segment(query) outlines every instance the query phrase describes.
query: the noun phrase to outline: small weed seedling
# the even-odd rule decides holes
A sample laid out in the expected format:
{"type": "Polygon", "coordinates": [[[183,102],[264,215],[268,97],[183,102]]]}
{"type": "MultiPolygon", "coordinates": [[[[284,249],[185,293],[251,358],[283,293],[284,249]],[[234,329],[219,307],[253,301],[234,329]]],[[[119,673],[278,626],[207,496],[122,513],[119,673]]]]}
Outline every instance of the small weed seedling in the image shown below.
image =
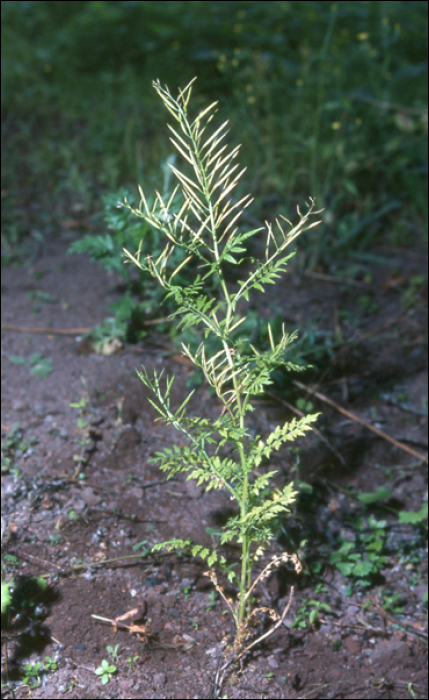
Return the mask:
{"type": "Polygon", "coordinates": [[[1,474],[11,473],[18,479],[20,475],[20,471],[15,464],[15,458],[20,455],[24,455],[31,446],[37,443],[37,438],[32,438],[25,440],[23,439],[24,435],[24,431],[19,424],[12,427],[6,436],[5,440],[1,442],[1,474]]]}
{"type": "Polygon", "coordinates": [[[16,591],[16,579],[14,572],[19,563],[17,559],[14,555],[6,554],[1,558],[1,611],[2,615],[8,615],[12,618],[16,615],[21,619],[27,612],[31,610],[35,618],[38,614],[36,605],[47,589],[48,585],[43,577],[25,577],[25,586],[22,579],[16,591]]]}
{"type": "Polygon", "coordinates": [[[189,585],[182,588],[181,589],[182,592],[186,600],[189,599],[192,589],[192,585],[189,585]]]}
{"type": "Polygon", "coordinates": [[[208,602],[206,606],[206,611],[208,612],[216,608],[217,604],[217,595],[215,590],[211,591],[208,597],[209,598],[208,602]]]}
{"type": "Polygon", "coordinates": [[[107,653],[111,656],[112,660],[117,663],[119,658],[119,651],[121,644],[117,644],[113,647],[109,645],[106,648],[107,653]]]}
{"type": "Polygon", "coordinates": [[[24,664],[24,668],[25,674],[22,680],[23,685],[28,685],[31,689],[35,689],[41,685],[41,674],[58,670],[58,665],[50,656],[46,656],[43,663],[38,661],[33,664],[29,663],[24,664]]]}
{"type": "Polygon", "coordinates": [[[73,455],[73,459],[76,465],[73,478],[85,479],[85,475],[83,470],[87,465],[87,455],[88,449],[91,444],[90,431],[90,423],[88,419],[88,414],[91,408],[88,397],[89,396],[83,395],[79,401],[70,403],[69,406],[79,412],[76,421],[76,426],[81,434],[81,439],[76,441],[80,449],[78,453],[73,455]]]}
{"type": "Polygon", "coordinates": [[[44,358],[40,353],[36,352],[29,356],[28,360],[19,356],[10,355],[9,359],[12,364],[19,365],[26,365],[28,361],[30,371],[34,376],[44,378],[48,377],[52,371],[52,359],[44,358]]]}
{"type": "Polygon", "coordinates": [[[291,626],[292,627],[304,628],[316,625],[319,621],[319,613],[322,611],[331,611],[329,604],[316,600],[303,599],[302,602],[303,603],[297,611],[296,617],[291,626]]]}
{"type": "MultiPolygon", "coordinates": [[[[207,490],[223,488],[237,505],[238,513],[228,520],[221,533],[220,546],[232,541],[238,542],[241,553],[238,573],[220,552],[179,538],[157,544],[152,549],[187,549],[207,562],[209,569],[207,573],[232,615],[235,625],[235,637],[231,663],[260,641],[262,637],[247,645],[249,620],[261,609],[254,609],[254,587],[282,563],[291,562],[298,572],[300,567],[297,555],[285,553],[275,557],[255,576],[254,567],[272,537],[271,521],[281,513],[287,513],[296,495],[292,482],[280,490],[269,485],[276,471],[260,472],[261,463],[284,443],[293,441],[310,429],[318,415],[308,415],[279,426],[266,438],[251,433],[246,418],[253,409],[252,399],[272,383],[271,373],[280,366],[289,371],[303,370],[284,356],[297,333],[288,334],[283,326],[277,339],[268,323],[269,348],[260,352],[240,333],[246,319],[249,294],[277,281],[294,252],[290,248],[301,233],[320,223],[311,218],[315,213],[313,200],[304,215],[298,208],[299,222],[294,226],[285,219],[288,229],[278,218],[275,225],[243,232],[239,218],[252,201],[248,194],[236,200],[231,196],[244,172],[235,161],[240,147],[229,150],[224,141],[227,131],[225,122],[209,134],[209,126],[216,112],[216,102],[210,105],[191,120],[187,112],[194,80],[174,98],[157,80],[153,86],[178,126],[170,126],[172,143],[189,167],[189,175],[170,164],[177,183],[168,199],[157,192],[152,206],[140,187],[141,202],[139,208],[123,205],[163,234],[166,243],[163,249],[156,257],[150,249],[142,256],[144,240],[135,254],[125,249],[126,259],[154,278],[164,290],[166,299],[176,304],[172,316],[180,318],[178,327],[201,331],[201,344],[194,350],[182,343],[183,353],[194,366],[201,369],[208,384],[223,406],[216,420],[187,414],[187,406],[193,390],[176,409],[171,406],[170,397],[174,376],[164,379],[161,372],[150,376],[145,369],[138,373],[143,383],[153,391],[157,400],[152,402],[164,422],[173,426],[182,433],[182,444],[157,452],[155,460],[171,477],[184,472],[207,490]],[[227,598],[213,568],[216,563],[238,590],[237,601],[227,598]],[[262,260],[254,259],[249,252],[249,240],[257,236],[265,239],[265,252],[262,260]],[[238,281],[233,287],[228,281],[225,268],[235,268],[238,281]],[[177,250],[182,251],[180,265],[170,263],[178,259],[177,250]],[[178,196],[183,198],[178,210],[176,205],[178,196]]],[[[275,623],[269,634],[279,626],[289,608],[289,602],[280,618],[274,611],[268,611],[275,623]]]]}
{"type": "Polygon", "coordinates": [[[102,684],[104,685],[108,683],[113,675],[116,671],[116,666],[109,664],[108,660],[103,659],[100,666],[93,672],[100,677],[102,684]]]}
{"type": "Polygon", "coordinates": [[[41,685],[41,680],[40,676],[42,671],[43,664],[40,662],[33,663],[35,664],[29,663],[24,664],[24,668],[25,674],[22,680],[23,685],[28,685],[31,689],[35,689],[41,685]]]}
{"type": "Polygon", "coordinates": [[[385,546],[386,542],[386,521],[382,520],[378,521],[371,515],[367,520],[358,519],[355,526],[357,533],[353,541],[340,538],[340,547],[331,553],[330,562],[346,577],[350,579],[349,593],[353,590],[354,585],[369,587],[379,573],[384,567],[388,559],[385,546]]]}
{"type": "Polygon", "coordinates": [[[139,657],[140,656],[136,655],[133,657],[127,657],[126,662],[128,665],[130,673],[131,672],[136,668],[137,660],[138,662],[139,657]]]}

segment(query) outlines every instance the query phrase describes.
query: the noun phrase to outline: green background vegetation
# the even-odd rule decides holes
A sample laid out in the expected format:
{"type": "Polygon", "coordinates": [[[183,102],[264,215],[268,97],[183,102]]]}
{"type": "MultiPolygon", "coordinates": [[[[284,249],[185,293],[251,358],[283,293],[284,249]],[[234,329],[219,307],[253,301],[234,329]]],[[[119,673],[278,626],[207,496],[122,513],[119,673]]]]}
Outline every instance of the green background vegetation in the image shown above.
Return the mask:
{"type": "Polygon", "coordinates": [[[196,109],[214,98],[220,100],[221,116],[230,117],[233,141],[242,143],[241,164],[249,166],[243,188],[256,196],[254,214],[263,219],[279,212],[292,216],[296,205],[311,194],[325,210],[324,223],[304,246],[304,265],[326,269],[330,261],[371,249],[378,242],[403,247],[426,235],[427,203],[427,2],[361,1],[193,2],[39,1],[2,1],[2,262],[18,254],[56,235],[68,217],[90,217],[98,232],[104,231],[102,197],[125,185],[135,192],[137,182],[145,187],[162,186],[162,166],[173,150],[166,137],[165,117],[150,84],[157,77],[174,92],[198,75],[195,91],[196,109]]]}

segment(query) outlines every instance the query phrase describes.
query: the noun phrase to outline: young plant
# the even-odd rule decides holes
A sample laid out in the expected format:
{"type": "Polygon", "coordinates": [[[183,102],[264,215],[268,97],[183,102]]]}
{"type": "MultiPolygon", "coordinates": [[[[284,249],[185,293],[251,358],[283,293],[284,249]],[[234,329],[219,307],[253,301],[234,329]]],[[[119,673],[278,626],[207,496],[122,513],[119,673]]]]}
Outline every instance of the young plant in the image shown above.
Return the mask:
{"type": "Polygon", "coordinates": [[[302,599],[302,604],[298,610],[295,618],[290,627],[306,628],[315,625],[319,622],[319,615],[320,611],[331,611],[331,607],[329,605],[318,600],[314,600],[302,599]]]}
{"type": "MultiPolygon", "coordinates": [[[[178,126],[169,126],[173,145],[189,166],[189,175],[170,164],[177,184],[168,200],[157,192],[152,207],[140,187],[141,202],[138,209],[122,204],[165,236],[165,246],[159,256],[142,255],[144,240],[135,254],[124,248],[126,259],[157,280],[168,300],[174,300],[176,309],[171,314],[180,318],[178,326],[202,330],[201,342],[195,351],[182,343],[184,356],[203,372],[206,380],[223,405],[220,415],[212,421],[202,416],[191,416],[186,412],[193,390],[178,408],[171,407],[170,396],[174,375],[163,381],[156,370],[152,376],[144,369],[138,373],[143,383],[153,391],[157,401],[151,401],[165,423],[172,425],[183,434],[182,444],[156,453],[156,461],[170,478],[182,472],[207,489],[225,489],[238,507],[238,514],[230,518],[220,533],[220,546],[234,540],[240,545],[240,572],[235,574],[232,565],[218,552],[187,540],[177,539],[156,544],[153,550],[190,548],[192,555],[201,557],[210,567],[209,576],[231,612],[235,625],[235,660],[259,640],[245,647],[249,619],[258,611],[253,608],[254,587],[283,562],[291,561],[299,571],[298,557],[286,553],[272,558],[258,576],[253,575],[254,566],[272,537],[270,520],[287,512],[296,495],[292,483],[278,489],[269,485],[277,471],[259,472],[261,464],[285,443],[293,441],[310,429],[318,415],[314,414],[279,425],[267,438],[252,434],[247,423],[248,414],[253,410],[252,398],[261,394],[271,382],[271,372],[280,366],[290,371],[299,371],[304,368],[289,361],[284,355],[297,333],[287,334],[283,327],[277,343],[268,323],[269,349],[260,352],[237,331],[246,320],[246,304],[252,291],[263,291],[266,284],[275,284],[294,252],[288,250],[302,232],[316,226],[313,199],[304,215],[298,209],[299,221],[287,231],[278,219],[275,227],[268,223],[265,227],[243,232],[239,218],[252,201],[250,194],[235,200],[232,194],[244,172],[235,161],[240,147],[230,150],[225,142],[227,121],[209,134],[208,127],[216,112],[216,103],[211,104],[191,120],[187,112],[194,80],[175,97],[157,81],[152,84],[178,126]],[[235,602],[226,597],[212,567],[216,564],[225,571],[228,579],[237,586],[238,596],[235,602]],[[250,239],[264,235],[266,242],[263,260],[254,259],[248,249],[250,239]],[[242,279],[233,285],[228,282],[225,269],[234,265],[242,279]],[[182,262],[172,270],[170,263],[177,249],[183,250],[182,262]],[[179,209],[171,205],[181,193],[182,201],[179,209]],[[181,281],[185,270],[187,279],[186,287],[181,281]]],[[[289,608],[289,603],[281,619],[270,611],[278,626],[289,608]]]]}
{"type": "Polygon", "coordinates": [[[78,411],[78,416],[76,422],[77,428],[82,434],[82,439],[76,441],[80,448],[79,454],[74,454],[73,459],[76,464],[74,475],[74,479],[79,476],[84,477],[82,470],[86,463],[85,453],[91,443],[91,441],[88,436],[89,422],[86,417],[88,406],[88,399],[86,396],[82,396],[79,402],[74,402],[70,403],[70,407],[78,411]]]}
{"type": "Polygon", "coordinates": [[[130,673],[131,672],[136,668],[136,666],[137,662],[140,656],[136,655],[132,657],[127,657],[126,661],[128,665],[130,673]]]}
{"type": "Polygon", "coordinates": [[[336,550],[331,552],[329,560],[341,573],[351,581],[348,591],[352,592],[354,584],[369,588],[385,566],[388,559],[386,547],[386,520],[376,520],[372,515],[366,520],[359,518],[355,523],[353,540],[349,540],[342,537],[339,538],[340,547],[336,550]]]}
{"type": "Polygon", "coordinates": [[[25,674],[22,680],[23,685],[28,685],[31,689],[35,689],[41,685],[41,673],[43,670],[43,666],[42,662],[35,662],[34,664],[30,663],[24,664],[24,670],[25,674]]]}
{"type": "Polygon", "coordinates": [[[107,660],[103,659],[100,666],[96,669],[95,669],[94,673],[100,678],[103,685],[107,684],[116,672],[116,666],[109,663],[107,660]]]}
{"type": "Polygon", "coordinates": [[[106,648],[106,650],[111,657],[113,661],[117,663],[119,659],[119,651],[121,644],[117,644],[113,647],[109,645],[106,648]]]}
{"type": "Polygon", "coordinates": [[[1,472],[2,474],[12,473],[17,479],[21,475],[20,471],[16,464],[16,458],[21,455],[25,455],[27,451],[32,445],[37,443],[37,439],[33,438],[24,441],[24,431],[21,426],[18,424],[10,428],[5,440],[1,442],[1,472]]]}
{"type": "MultiPolygon", "coordinates": [[[[162,233],[154,229],[142,219],[138,220],[127,209],[117,207],[118,202],[126,197],[131,204],[133,197],[127,190],[121,189],[117,193],[103,197],[105,222],[107,230],[103,235],[86,235],[74,242],[69,248],[68,253],[86,254],[94,261],[102,265],[106,270],[118,272],[123,280],[124,294],[109,307],[110,314],[101,324],[94,327],[88,335],[95,351],[100,354],[107,354],[118,349],[118,341],[137,342],[147,335],[149,325],[158,325],[163,323],[163,318],[159,319],[159,308],[162,298],[162,290],[155,280],[148,278],[135,280],[130,268],[124,266],[120,256],[124,245],[137,247],[140,241],[144,237],[154,256],[160,254],[164,246],[162,233]]],[[[167,162],[176,162],[171,158],[161,165],[164,171],[163,194],[169,197],[172,174],[167,162]]],[[[178,265],[183,258],[173,258],[172,265],[178,265]]],[[[177,256],[182,253],[178,249],[177,256]]],[[[167,307],[166,311],[172,310],[167,307]]]]}

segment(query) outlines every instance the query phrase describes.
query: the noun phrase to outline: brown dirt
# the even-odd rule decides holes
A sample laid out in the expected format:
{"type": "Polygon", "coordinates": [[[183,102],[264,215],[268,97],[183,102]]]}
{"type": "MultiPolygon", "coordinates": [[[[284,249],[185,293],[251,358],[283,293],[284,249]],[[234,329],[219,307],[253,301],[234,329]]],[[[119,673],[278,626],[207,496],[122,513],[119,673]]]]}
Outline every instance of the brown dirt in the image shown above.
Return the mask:
{"type": "MultiPolygon", "coordinates": [[[[177,536],[211,544],[205,527],[219,527],[230,512],[225,493],[208,493],[179,477],[169,481],[149,460],[156,450],[181,438],[157,422],[145,388],[134,372],[142,365],[176,374],[173,402],[182,397],[191,371],[164,339],[152,333],[140,346],[125,346],[111,356],[96,355],[76,336],[2,331],[2,442],[19,424],[23,441],[36,440],[23,454],[17,450],[2,473],[2,556],[16,556],[16,584],[36,605],[12,614],[3,630],[2,670],[3,697],[25,697],[31,689],[21,684],[23,664],[52,656],[60,668],[41,674],[41,683],[30,691],[33,698],[214,698],[214,679],[233,626],[220,599],[213,600],[204,565],[188,557],[164,553],[140,559],[124,559],[138,542],[153,543],[177,536]],[[85,448],[84,479],[77,478],[76,461],[84,431],[77,426],[78,411],[69,405],[83,396],[88,398],[89,443],[85,448]],[[108,659],[107,646],[120,645],[116,673],[105,686],[93,673],[103,659],[108,659]],[[11,357],[29,358],[36,351],[53,363],[48,377],[35,377],[27,365],[13,364],[11,357]],[[113,620],[135,609],[134,632],[97,619],[93,615],[113,620]],[[45,575],[47,590],[32,597],[28,577],[45,575]],[[136,657],[136,664],[130,669],[126,659],[136,657]],[[102,566],[103,559],[120,559],[102,566]]],[[[303,498],[286,527],[291,539],[285,543],[289,551],[305,538],[308,563],[323,562],[319,573],[295,578],[291,570],[270,578],[261,593],[261,602],[282,611],[294,582],[295,596],[285,624],[227,677],[220,698],[427,698],[427,618],[422,599],[427,581],[426,550],[412,526],[399,526],[393,509],[418,510],[425,497],[427,479],[426,464],[313,397],[314,406],[324,413],[317,426],[328,444],[315,434],[301,442],[301,479],[314,487],[312,498],[303,498]],[[389,557],[373,587],[347,595],[347,580],[327,562],[337,535],[351,536],[350,516],[362,507],[346,493],[348,486],[360,493],[375,491],[382,485],[392,489],[391,510],[369,509],[377,517],[387,519],[389,557]],[[317,624],[302,629],[291,626],[304,598],[329,604],[317,624]],[[394,610],[381,607],[385,591],[400,595],[400,607],[394,610]]],[[[269,315],[270,305],[279,304],[285,319],[300,328],[310,323],[328,338],[340,333],[346,343],[310,377],[320,392],[419,453],[425,454],[427,420],[421,399],[427,398],[426,330],[427,301],[422,288],[406,312],[400,304],[411,277],[427,272],[424,251],[378,251],[391,265],[372,266],[373,282],[341,285],[330,280],[289,275],[270,297],[261,298],[259,313],[269,315]],[[378,305],[363,314],[358,298],[365,295],[378,305]],[[406,406],[389,401],[406,393],[406,406]]],[[[69,328],[91,327],[108,316],[107,307],[119,296],[117,279],[81,256],[65,256],[68,241],[58,241],[25,267],[2,269],[2,326],[69,328]]],[[[283,402],[270,398],[259,402],[252,418],[256,430],[266,432],[291,414],[283,402]]],[[[294,477],[295,456],[283,450],[273,461],[281,484],[294,477]]],[[[193,410],[216,416],[217,403],[202,386],[193,395],[193,410]]],[[[281,552],[285,544],[279,535],[272,552],[281,552]]]]}

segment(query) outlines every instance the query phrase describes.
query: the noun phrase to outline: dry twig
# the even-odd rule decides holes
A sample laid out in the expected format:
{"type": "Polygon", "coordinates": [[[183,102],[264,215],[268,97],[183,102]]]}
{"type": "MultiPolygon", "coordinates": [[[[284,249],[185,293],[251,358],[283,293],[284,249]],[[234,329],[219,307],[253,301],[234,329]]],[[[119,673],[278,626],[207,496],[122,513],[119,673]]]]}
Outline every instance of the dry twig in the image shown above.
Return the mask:
{"type": "Polygon", "coordinates": [[[412,455],[421,461],[428,463],[428,457],[423,455],[412,448],[393,438],[380,429],[373,426],[358,416],[344,408],[323,394],[307,386],[296,380],[292,380],[294,384],[301,389],[306,391],[309,396],[314,396],[325,403],[331,406],[341,413],[357,423],[362,425],[379,436],[396,446],[398,448],[412,455]]]}

